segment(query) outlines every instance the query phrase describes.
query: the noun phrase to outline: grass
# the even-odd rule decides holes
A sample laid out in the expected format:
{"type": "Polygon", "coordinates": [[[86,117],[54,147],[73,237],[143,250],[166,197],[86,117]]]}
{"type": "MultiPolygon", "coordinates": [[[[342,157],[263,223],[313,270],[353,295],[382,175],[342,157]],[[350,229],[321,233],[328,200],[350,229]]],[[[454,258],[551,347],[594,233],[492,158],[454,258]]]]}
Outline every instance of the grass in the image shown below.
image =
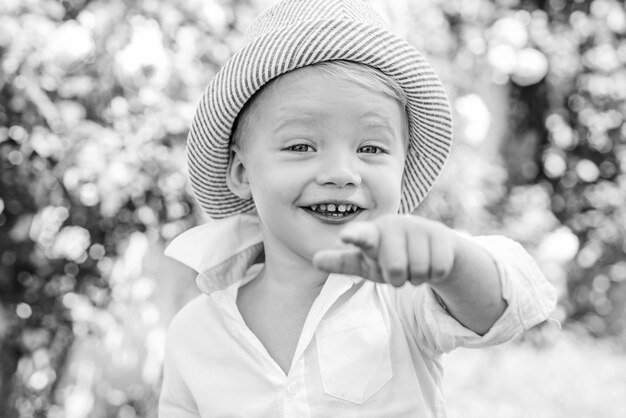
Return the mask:
{"type": "Polygon", "coordinates": [[[539,349],[527,344],[508,343],[498,347],[476,350],[459,349],[443,358],[446,374],[444,378],[449,418],[622,418],[626,417],[626,353],[611,343],[586,339],[563,331],[550,346],[539,349]]]}

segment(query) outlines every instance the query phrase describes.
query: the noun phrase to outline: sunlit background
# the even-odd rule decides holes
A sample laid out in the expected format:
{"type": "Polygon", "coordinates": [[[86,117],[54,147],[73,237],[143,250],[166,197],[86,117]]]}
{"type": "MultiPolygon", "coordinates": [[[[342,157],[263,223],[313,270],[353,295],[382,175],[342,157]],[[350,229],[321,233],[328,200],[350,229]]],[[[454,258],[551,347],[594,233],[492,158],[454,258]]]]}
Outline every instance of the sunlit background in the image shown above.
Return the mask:
{"type": "MultiPolygon", "coordinates": [[[[0,417],[125,418],[156,416],[165,331],[171,316],[196,293],[193,273],[161,255],[164,245],[180,232],[204,220],[185,180],[184,142],[196,102],[218,68],[241,44],[242,32],[268,0],[0,0],[0,417]]],[[[418,212],[473,234],[502,233],[523,243],[558,290],[560,304],[553,316],[564,328],[549,323],[502,347],[480,351],[460,350],[446,357],[446,388],[451,418],[576,417],[626,417],[626,12],[623,2],[612,0],[456,0],[372,1],[399,33],[427,55],[448,89],[455,115],[455,147],[442,179],[418,212]]]]}

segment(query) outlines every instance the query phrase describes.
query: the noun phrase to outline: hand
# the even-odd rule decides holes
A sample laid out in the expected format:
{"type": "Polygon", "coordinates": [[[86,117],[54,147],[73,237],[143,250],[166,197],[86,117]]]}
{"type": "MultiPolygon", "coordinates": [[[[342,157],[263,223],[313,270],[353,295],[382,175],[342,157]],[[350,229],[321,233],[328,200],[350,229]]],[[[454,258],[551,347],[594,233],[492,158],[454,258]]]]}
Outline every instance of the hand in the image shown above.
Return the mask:
{"type": "Polygon", "coordinates": [[[450,274],[454,265],[457,238],[455,233],[443,224],[413,215],[387,215],[372,221],[350,223],[340,233],[341,247],[321,250],[314,255],[313,263],[318,269],[331,273],[358,275],[370,280],[391,284],[397,287],[401,286],[407,281],[414,285],[419,285],[427,282],[434,284],[443,282],[450,274]]]}

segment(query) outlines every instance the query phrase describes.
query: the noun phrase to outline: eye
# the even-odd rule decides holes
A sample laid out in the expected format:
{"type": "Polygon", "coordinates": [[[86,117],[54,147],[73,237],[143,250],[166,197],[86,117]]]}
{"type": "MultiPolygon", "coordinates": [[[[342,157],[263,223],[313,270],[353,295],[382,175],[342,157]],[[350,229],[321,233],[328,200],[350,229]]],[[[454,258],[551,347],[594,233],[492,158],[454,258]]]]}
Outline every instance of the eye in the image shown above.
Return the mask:
{"type": "Polygon", "coordinates": [[[386,151],[380,147],[372,145],[367,145],[360,148],[359,148],[358,152],[369,154],[374,154],[383,153],[386,151]]]}
{"type": "Polygon", "coordinates": [[[297,144],[285,148],[285,150],[289,151],[298,152],[309,152],[314,151],[313,147],[307,144],[297,144]]]}

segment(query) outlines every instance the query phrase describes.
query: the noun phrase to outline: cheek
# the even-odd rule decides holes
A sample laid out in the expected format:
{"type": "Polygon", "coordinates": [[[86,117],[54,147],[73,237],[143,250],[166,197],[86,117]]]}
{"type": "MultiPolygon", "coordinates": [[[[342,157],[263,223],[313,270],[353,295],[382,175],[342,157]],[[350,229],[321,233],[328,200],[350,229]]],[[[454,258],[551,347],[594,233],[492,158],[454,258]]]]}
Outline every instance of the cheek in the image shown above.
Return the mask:
{"type": "Polygon", "coordinates": [[[397,213],[400,207],[400,203],[402,192],[403,175],[404,171],[403,161],[397,161],[396,164],[391,164],[387,170],[376,172],[375,182],[373,187],[375,192],[378,197],[378,207],[386,213],[397,213]]]}
{"type": "Polygon", "coordinates": [[[385,194],[384,204],[383,205],[387,213],[397,213],[400,207],[400,204],[402,192],[402,178],[398,179],[395,175],[394,178],[389,181],[383,191],[385,194]]]}
{"type": "Polygon", "coordinates": [[[249,181],[253,198],[257,206],[262,205],[270,206],[274,203],[288,199],[292,199],[297,187],[297,176],[276,167],[271,164],[253,164],[248,172],[250,176],[249,181]]]}

